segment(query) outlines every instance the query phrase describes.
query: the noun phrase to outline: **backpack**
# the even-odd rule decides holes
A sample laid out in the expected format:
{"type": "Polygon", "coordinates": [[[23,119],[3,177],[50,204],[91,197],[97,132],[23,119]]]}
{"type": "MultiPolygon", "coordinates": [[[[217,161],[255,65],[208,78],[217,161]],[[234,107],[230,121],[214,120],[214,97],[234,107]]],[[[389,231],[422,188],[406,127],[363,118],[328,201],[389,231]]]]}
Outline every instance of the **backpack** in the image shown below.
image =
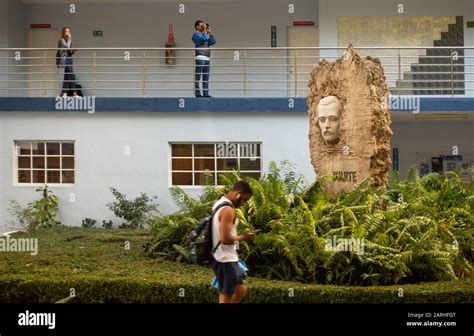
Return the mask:
{"type": "Polygon", "coordinates": [[[212,226],[213,218],[217,211],[223,207],[228,206],[234,207],[230,202],[223,202],[217,206],[210,216],[203,218],[190,233],[187,239],[189,255],[189,262],[198,265],[209,265],[213,259],[213,255],[216,250],[220,246],[221,242],[218,243],[215,248],[213,248],[212,233],[212,226]]]}

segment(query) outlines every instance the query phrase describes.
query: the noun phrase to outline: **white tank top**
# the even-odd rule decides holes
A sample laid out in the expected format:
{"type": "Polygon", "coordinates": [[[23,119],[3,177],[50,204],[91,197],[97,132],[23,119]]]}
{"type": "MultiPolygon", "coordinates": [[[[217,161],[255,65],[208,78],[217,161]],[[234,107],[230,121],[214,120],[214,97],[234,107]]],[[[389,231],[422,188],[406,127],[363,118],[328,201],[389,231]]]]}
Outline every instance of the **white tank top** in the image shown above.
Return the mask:
{"type": "MultiPolygon", "coordinates": [[[[224,263],[229,262],[238,262],[239,259],[237,250],[238,242],[234,242],[236,243],[229,245],[225,245],[221,243],[215,252],[213,256],[216,261],[224,263]]],[[[221,241],[219,229],[220,228],[219,213],[226,207],[221,207],[216,213],[213,218],[212,228],[212,232],[213,246],[214,248],[221,241]]],[[[214,204],[212,209],[214,210],[217,206],[224,202],[232,203],[229,199],[224,196],[214,204]]],[[[231,233],[233,236],[237,236],[237,230],[238,220],[237,217],[234,221],[234,224],[231,229],[231,233]]]]}

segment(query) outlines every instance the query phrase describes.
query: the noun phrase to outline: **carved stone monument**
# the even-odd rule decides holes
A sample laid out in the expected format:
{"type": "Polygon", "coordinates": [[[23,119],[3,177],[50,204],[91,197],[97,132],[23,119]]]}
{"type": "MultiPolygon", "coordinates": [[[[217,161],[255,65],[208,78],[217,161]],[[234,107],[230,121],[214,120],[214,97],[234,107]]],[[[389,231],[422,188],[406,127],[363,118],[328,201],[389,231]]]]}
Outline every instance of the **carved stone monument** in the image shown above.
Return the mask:
{"type": "Polygon", "coordinates": [[[334,62],[323,60],[312,70],[309,84],[310,90],[307,100],[309,111],[310,128],[309,135],[311,158],[312,163],[318,176],[333,176],[323,184],[330,194],[337,194],[343,191],[350,191],[365,179],[369,179],[372,185],[378,187],[386,184],[391,163],[390,155],[391,123],[389,107],[389,94],[383,69],[379,60],[369,57],[361,58],[350,45],[343,57],[334,62]]]}

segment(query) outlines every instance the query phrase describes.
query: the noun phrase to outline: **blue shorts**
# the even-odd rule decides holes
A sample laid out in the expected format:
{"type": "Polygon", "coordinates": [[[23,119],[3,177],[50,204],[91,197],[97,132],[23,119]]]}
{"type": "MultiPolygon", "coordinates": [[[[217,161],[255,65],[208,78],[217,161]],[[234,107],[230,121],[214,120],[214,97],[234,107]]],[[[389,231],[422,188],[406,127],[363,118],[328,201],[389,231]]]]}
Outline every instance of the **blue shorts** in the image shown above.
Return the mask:
{"type": "Polygon", "coordinates": [[[222,263],[214,260],[211,265],[216,277],[218,281],[218,288],[220,293],[226,295],[233,295],[237,285],[243,285],[245,282],[245,275],[241,270],[237,262],[230,262],[222,263]]]}

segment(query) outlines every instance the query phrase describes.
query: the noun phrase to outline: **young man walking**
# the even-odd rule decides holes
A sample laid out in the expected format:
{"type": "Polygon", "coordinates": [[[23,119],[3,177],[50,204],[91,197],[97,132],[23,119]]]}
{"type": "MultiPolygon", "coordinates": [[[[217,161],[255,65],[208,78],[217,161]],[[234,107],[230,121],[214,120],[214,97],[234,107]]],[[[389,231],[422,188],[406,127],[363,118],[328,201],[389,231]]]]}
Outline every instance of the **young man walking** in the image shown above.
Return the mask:
{"type": "Polygon", "coordinates": [[[252,190],[249,184],[244,181],[238,181],[234,185],[230,192],[215,203],[213,207],[213,210],[223,203],[228,203],[228,206],[221,207],[214,215],[212,225],[212,235],[213,247],[215,250],[213,255],[214,259],[211,265],[218,280],[219,296],[219,303],[239,303],[245,296],[247,291],[244,282],[244,275],[240,268],[238,263],[239,259],[236,243],[250,239],[256,234],[248,229],[244,231],[242,235],[237,235],[237,228],[238,222],[235,209],[244,205],[252,197],[252,190]]]}
{"type": "MultiPolygon", "coordinates": [[[[195,52],[195,98],[204,97],[211,97],[209,94],[210,59],[210,50],[196,49],[195,52]],[[201,93],[199,84],[201,80],[202,77],[202,81],[203,95],[201,93]]],[[[192,39],[196,48],[207,48],[217,43],[216,40],[209,25],[201,20],[197,20],[195,23],[195,28],[196,30],[192,36],[192,39]]]]}

